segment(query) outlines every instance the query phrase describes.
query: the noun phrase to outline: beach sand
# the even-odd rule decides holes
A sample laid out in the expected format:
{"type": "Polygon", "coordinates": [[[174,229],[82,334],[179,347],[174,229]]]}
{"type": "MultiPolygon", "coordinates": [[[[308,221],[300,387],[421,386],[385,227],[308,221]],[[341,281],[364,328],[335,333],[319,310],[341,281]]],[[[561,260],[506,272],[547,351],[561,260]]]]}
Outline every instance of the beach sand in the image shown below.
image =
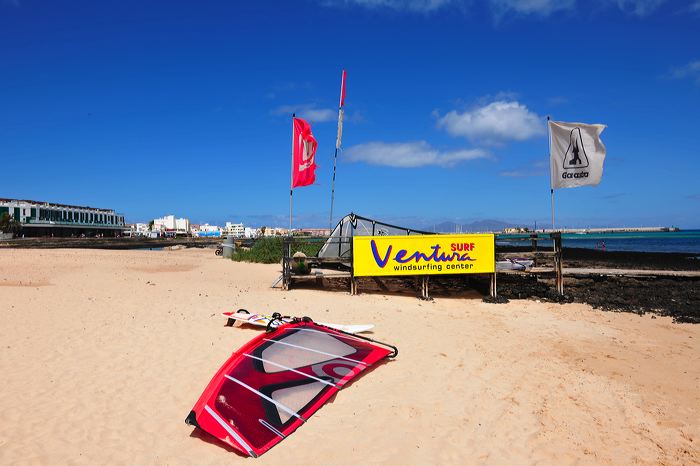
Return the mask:
{"type": "Polygon", "coordinates": [[[433,464],[699,464],[700,458],[700,326],[672,323],[670,318],[597,311],[584,304],[559,304],[520,300],[501,305],[483,303],[477,293],[425,302],[409,295],[391,296],[306,289],[287,292],[269,288],[281,270],[278,265],[234,263],[214,256],[213,250],[135,251],[10,249],[0,251],[0,374],[0,464],[243,464],[433,464]],[[216,370],[237,348],[260,332],[258,328],[227,328],[221,311],[240,309],[310,316],[320,321],[376,324],[372,337],[399,346],[399,356],[364,375],[316,413],[304,426],[257,460],[245,460],[182,422],[216,370]]]}

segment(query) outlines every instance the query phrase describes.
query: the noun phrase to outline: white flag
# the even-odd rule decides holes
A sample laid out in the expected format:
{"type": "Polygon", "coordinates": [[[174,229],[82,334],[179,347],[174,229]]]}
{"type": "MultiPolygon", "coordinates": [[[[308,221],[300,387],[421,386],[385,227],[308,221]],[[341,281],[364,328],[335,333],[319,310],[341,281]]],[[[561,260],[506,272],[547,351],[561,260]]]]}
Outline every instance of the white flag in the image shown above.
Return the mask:
{"type": "Polygon", "coordinates": [[[567,188],[599,184],[602,176],[606,150],[600,136],[606,126],[599,124],[586,124],[549,121],[551,155],[550,156],[551,184],[552,189],[567,188]]]}
{"type": "Polygon", "coordinates": [[[342,142],[343,119],[344,115],[344,109],[341,107],[339,111],[338,127],[337,134],[336,145],[336,149],[340,149],[342,142]]]}

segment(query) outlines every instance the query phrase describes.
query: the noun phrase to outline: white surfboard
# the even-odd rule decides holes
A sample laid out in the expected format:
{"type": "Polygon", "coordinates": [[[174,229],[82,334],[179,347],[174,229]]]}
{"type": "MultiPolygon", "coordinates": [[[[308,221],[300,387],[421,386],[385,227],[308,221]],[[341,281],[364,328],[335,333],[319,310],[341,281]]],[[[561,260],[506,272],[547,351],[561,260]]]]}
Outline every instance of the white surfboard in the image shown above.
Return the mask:
{"type": "MultiPolygon", "coordinates": [[[[248,324],[265,327],[273,320],[272,315],[260,314],[251,314],[246,311],[242,313],[239,309],[239,312],[224,312],[221,314],[229,319],[229,324],[235,326],[239,326],[243,324],[248,324]]],[[[349,333],[360,333],[369,331],[374,328],[374,324],[363,324],[349,325],[329,323],[319,322],[315,323],[322,325],[349,333]]],[[[272,326],[277,327],[282,324],[292,322],[293,317],[287,316],[282,317],[274,320],[272,326]]]]}

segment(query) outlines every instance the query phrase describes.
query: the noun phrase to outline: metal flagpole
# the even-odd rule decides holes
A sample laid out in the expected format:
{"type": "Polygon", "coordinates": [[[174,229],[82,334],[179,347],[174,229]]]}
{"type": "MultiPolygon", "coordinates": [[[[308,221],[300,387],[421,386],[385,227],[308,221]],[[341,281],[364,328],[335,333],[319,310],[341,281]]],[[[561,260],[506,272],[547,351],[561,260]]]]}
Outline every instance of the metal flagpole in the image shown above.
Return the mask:
{"type": "Polygon", "coordinates": [[[333,225],[333,218],[334,196],[334,187],[336,175],[336,163],[338,151],[338,147],[336,147],[335,151],[333,167],[332,186],[331,199],[331,203],[329,221],[329,231],[332,231],[333,225]]]}
{"type": "Polygon", "coordinates": [[[552,187],[551,190],[551,201],[552,219],[552,230],[556,229],[555,228],[554,213],[554,191],[552,187]]]}
{"type": "Polygon", "coordinates": [[[294,163],[294,126],[295,112],[292,115],[292,155],[291,160],[290,183],[290,193],[289,216],[289,228],[288,235],[292,235],[292,205],[293,185],[294,163]]]}
{"type": "Polygon", "coordinates": [[[547,116],[547,121],[548,143],[549,148],[550,168],[550,183],[551,205],[552,229],[553,230],[555,229],[554,204],[554,194],[552,174],[551,159],[551,134],[549,126],[550,116],[547,116]]]}
{"type": "Polygon", "coordinates": [[[333,225],[333,218],[334,196],[334,188],[336,176],[336,166],[338,151],[341,145],[342,137],[342,128],[344,112],[343,105],[344,107],[344,90],[346,73],[344,69],[341,79],[341,96],[339,108],[338,129],[335,152],[334,157],[332,183],[331,201],[329,221],[329,229],[332,233],[333,225]]]}

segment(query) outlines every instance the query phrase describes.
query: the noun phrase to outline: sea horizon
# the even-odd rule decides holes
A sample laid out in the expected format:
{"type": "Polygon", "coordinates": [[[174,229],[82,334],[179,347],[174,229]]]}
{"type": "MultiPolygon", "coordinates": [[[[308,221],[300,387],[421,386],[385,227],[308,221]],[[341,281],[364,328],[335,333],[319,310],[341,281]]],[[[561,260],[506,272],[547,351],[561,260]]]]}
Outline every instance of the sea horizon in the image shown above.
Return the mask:
{"type": "MultiPolygon", "coordinates": [[[[669,253],[687,253],[700,255],[700,229],[689,230],[644,232],[572,233],[562,233],[562,244],[564,248],[573,248],[596,249],[610,251],[660,252],[669,253]]],[[[520,235],[499,235],[498,243],[506,245],[518,244],[523,245],[522,241],[509,241],[509,237],[514,238],[524,236],[520,235]]]]}

